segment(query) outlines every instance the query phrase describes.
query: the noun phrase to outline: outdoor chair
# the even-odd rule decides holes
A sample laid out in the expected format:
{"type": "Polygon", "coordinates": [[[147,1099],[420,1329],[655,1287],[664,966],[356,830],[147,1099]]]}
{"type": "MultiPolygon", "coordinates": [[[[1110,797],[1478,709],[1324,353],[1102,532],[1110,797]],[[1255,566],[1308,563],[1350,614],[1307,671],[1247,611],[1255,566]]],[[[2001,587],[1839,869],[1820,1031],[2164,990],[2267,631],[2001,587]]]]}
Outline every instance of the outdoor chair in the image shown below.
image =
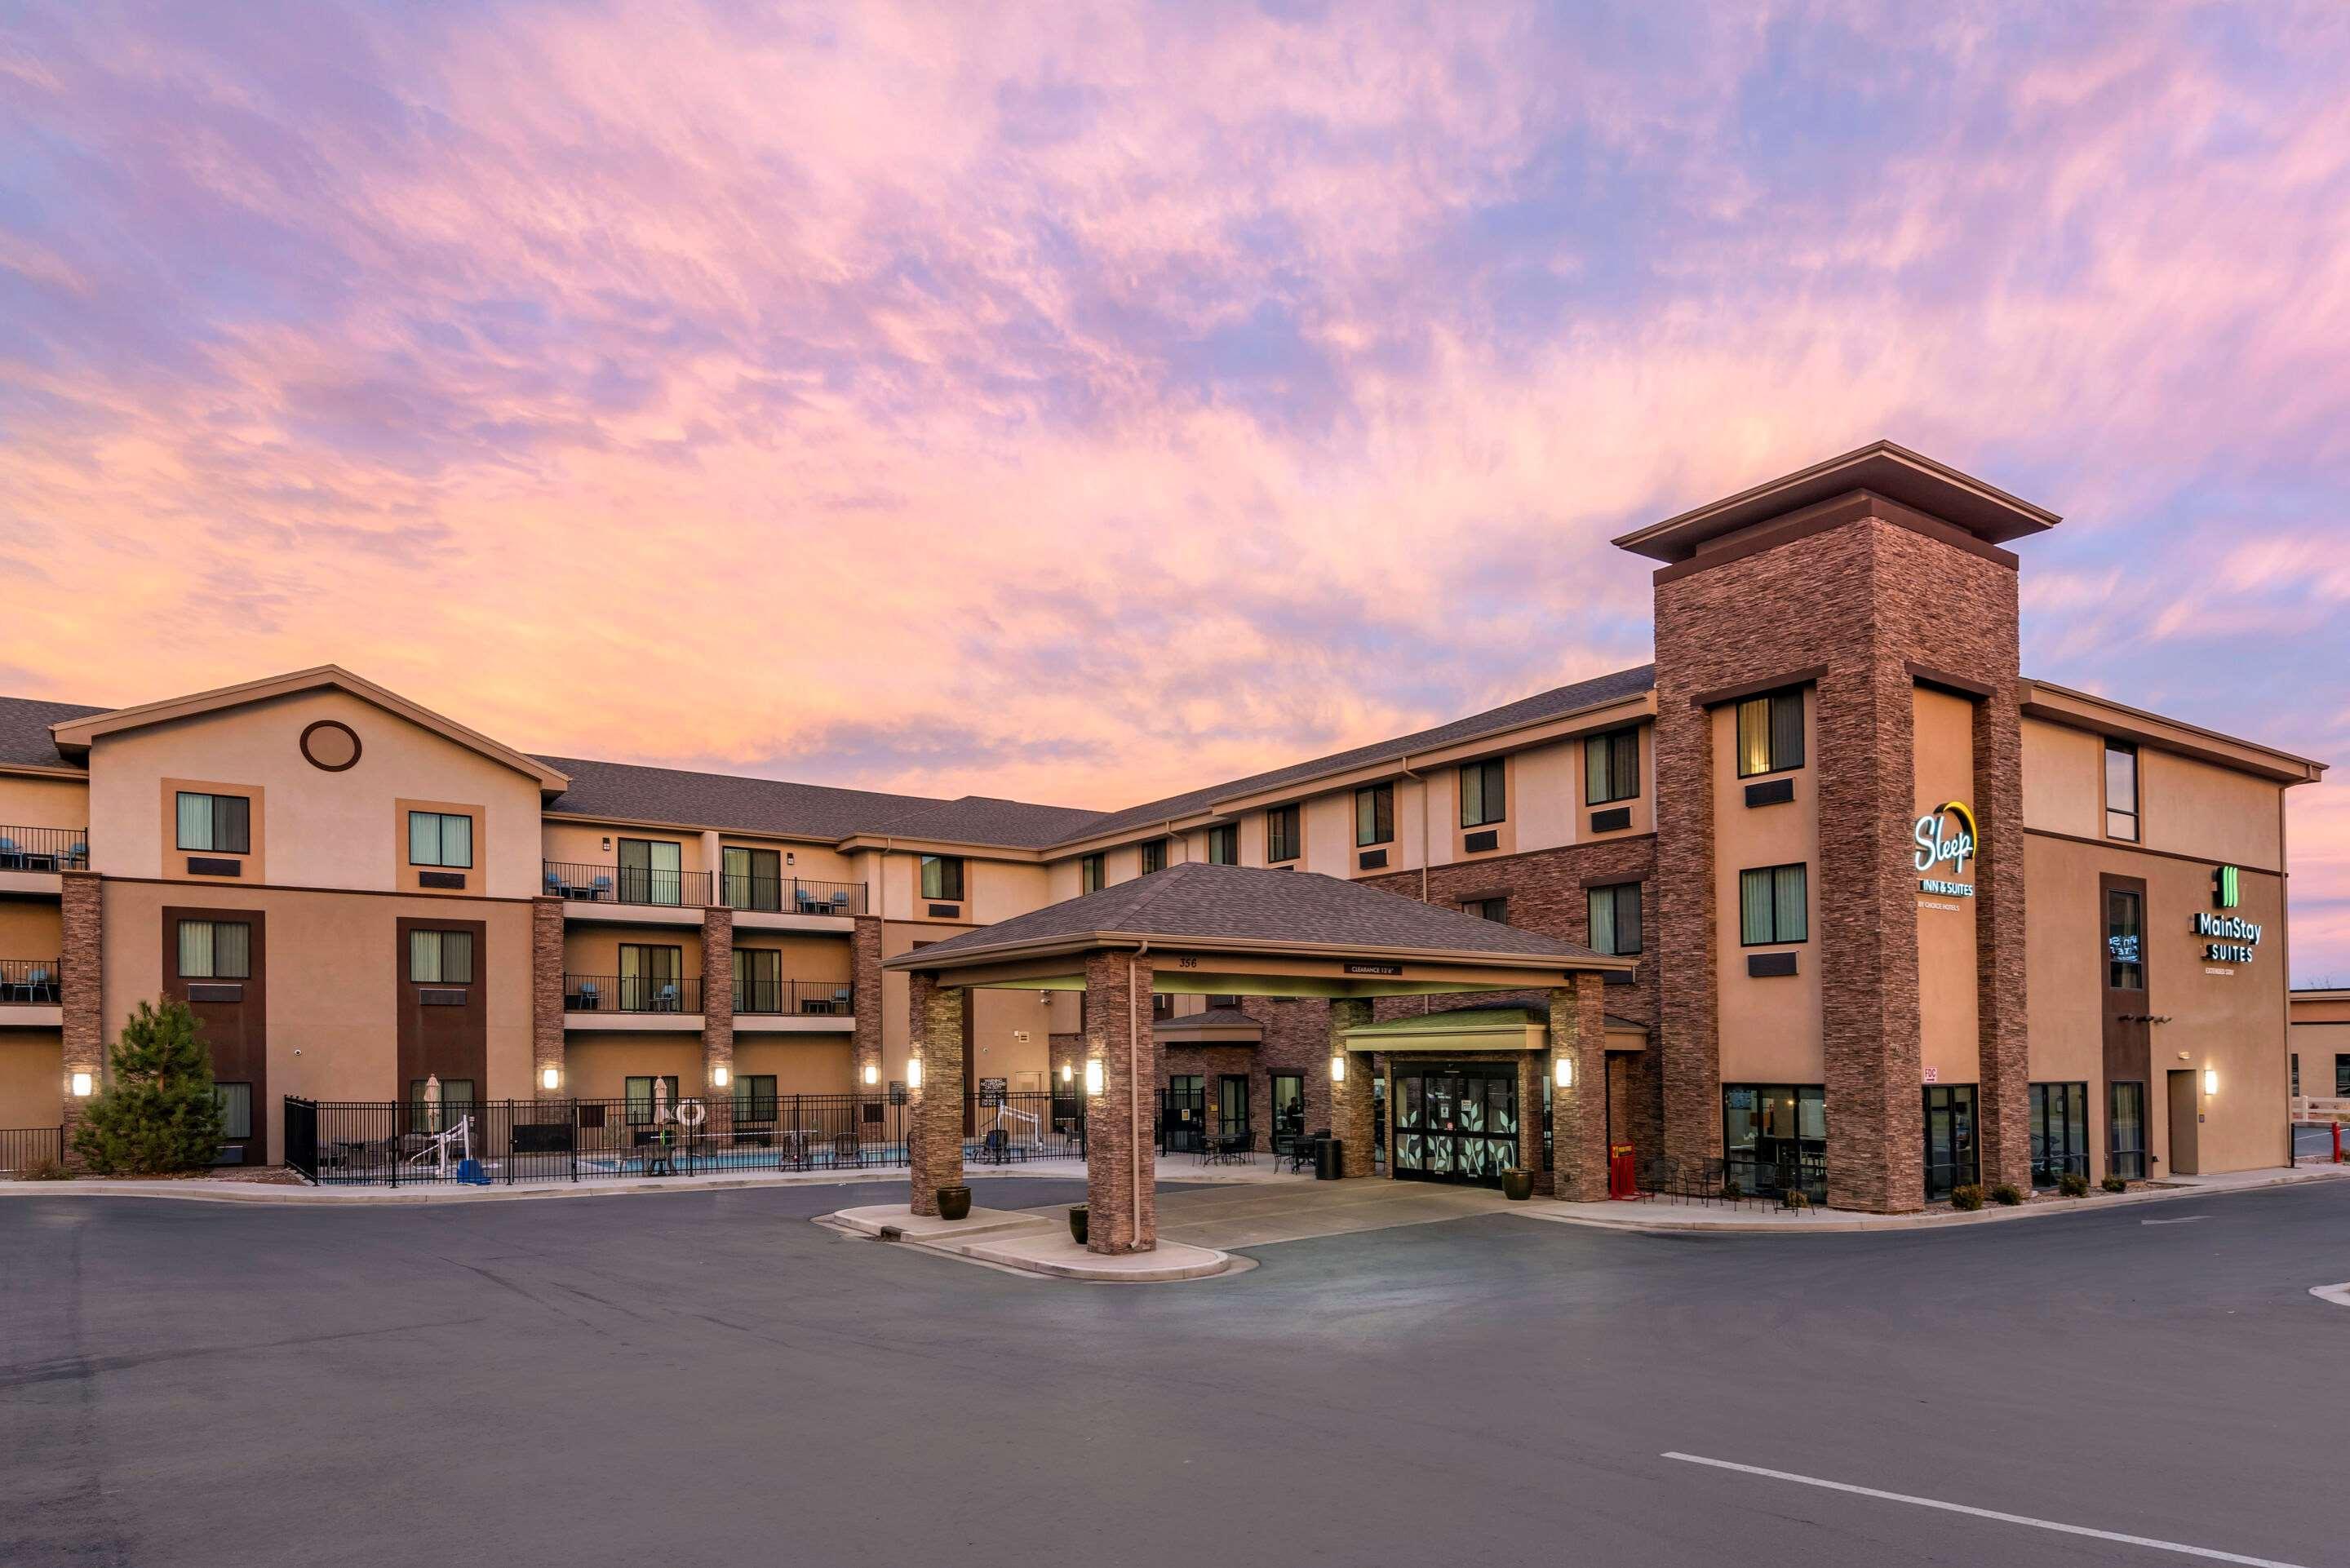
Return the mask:
{"type": "Polygon", "coordinates": [[[804,888],[795,890],[795,900],[798,912],[810,915],[819,912],[822,906],[818,896],[804,888]]]}
{"type": "Polygon", "coordinates": [[[593,879],[589,891],[592,899],[598,901],[608,901],[613,888],[613,880],[609,876],[598,875],[593,879]]]}
{"type": "Polygon", "coordinates": [[[1286,1156],[1292,1173],[1303,1171],[1314,1163],[1315,1144],[1331,1137],[1329,1128],[1323,1128],[1294,1138],[1286,1156]]]}
{"type": "Polygon", "coordinates": [[[835,988],[831,999],[834,1012],[837,1014],[845,1014],[852,1011],[852,988],[846,986],[835,988]]]}
{"type": "Polygon", "coordinates": [[[86,868],[88,850],[86,842],[78,842],[69,846],[68,855],[70,865],[75,868],[86,868]]]}
{"type": "Polygon", "coordinates": [[[13,837],[0,836],[0,869],[21,868],[25,857],[13,837]]]}
{"type": "Polygon", "coordinates": [[[663,986],[656,995],[655,1011],[671,1012],[679,1011],[679,987],[673,983],[663,986]]]}
{"type": "Polygon", "coordinates": [[[45,967],[32,969],[26,977],[25,1000],[33,1002],[41,1002],[50,999],[52,983],[50,971],[45,967]]]}
{"type": "Polygon", "coordinates": [[[858,1136],[853,1133],[842,1133],[835,1136],[832,1142],[832,1162],[835,1167],[847,1166],[861,1166],[863,1162],[861,1148],[858,1136]]]}

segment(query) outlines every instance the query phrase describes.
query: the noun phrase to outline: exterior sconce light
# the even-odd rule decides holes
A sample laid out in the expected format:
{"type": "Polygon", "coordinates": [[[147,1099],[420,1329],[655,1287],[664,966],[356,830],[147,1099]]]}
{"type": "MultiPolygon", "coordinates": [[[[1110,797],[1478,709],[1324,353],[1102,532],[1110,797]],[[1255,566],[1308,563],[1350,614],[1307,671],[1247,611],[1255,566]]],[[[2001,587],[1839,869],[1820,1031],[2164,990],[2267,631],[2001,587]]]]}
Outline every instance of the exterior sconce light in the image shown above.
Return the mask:
{"type": "Polygon", "coordinates": [[[910,1089],[918,1090],[922,1086],[923,1077],[923,1064],[920,1057],[910,1057],[908,1063],[905,1081],[910,1089]]]}
{"type": "Polygon", "coordinates": [[[1103,1095],[1105,1088],[1105,1064],[1100,1059],[1089,1059],[1086,1064],[1086,1091],[1088,1096],[1097,1097],[1103,1095]]]}
{"type": "Polygon", "coordinates": [[[2218,1085],[2218,1075],[2216,1069],[2207,1067],[2202,1075],[2203,1089],[2205,1096],[2216,1096],[2218,1085]]]}
{"type": "Polygon", "coordinates": [[[76,1071],[71,1075],[70,1083],[71,1094],[76,1097],[88,1097],[92,1095],[94,1087],[94,1075],[88,1071],[76,1071]]]}
{"type": "Polygon", "coordinates": [[[879,1064],[869,1062],[863,1067],[862,1081],[867,1086],[873,1086],[879,1084],[879,1064]]]}
{"type": "Polygon", "coordinates": [[[1341,1084],[1345,1082],[1347,1074],[1347,1064],[1344,1054],[1334,1054],[1330,1060],[1329,1068],[1331,1081],[1335,1084],[1341,1084]]]}
{"type": "Polygon", "coordinates": [[[543,1090],[553,1091],[559,1086],[559,1070],[552,1065],[542,1068],[540,1075],[540,1085],[543,1090]]]}
{"type": "Polygon", "coordinates": [[[1066,1085],[1072,1082],[1074,1075],[1074,1069],[1071,1064],[1065,1061],[1060,1066],[1059,1075],[1061,1082],[1066,1085]]]}
{"type": "Polygon", "coordinates": [[[1555,1058],[1555,1084],[1559,1088],[1572,1088],[1574,1080],[1574,1059],[1565,1055],[1555,1058]]]}
{"type": "Polygon", "coordinates": [[[713,1065],[711,1074],[711,1079],[713,1088],[726,1088],[730,1082],[731,1073],[729,1067],[723,1064],[713,1065]]]}

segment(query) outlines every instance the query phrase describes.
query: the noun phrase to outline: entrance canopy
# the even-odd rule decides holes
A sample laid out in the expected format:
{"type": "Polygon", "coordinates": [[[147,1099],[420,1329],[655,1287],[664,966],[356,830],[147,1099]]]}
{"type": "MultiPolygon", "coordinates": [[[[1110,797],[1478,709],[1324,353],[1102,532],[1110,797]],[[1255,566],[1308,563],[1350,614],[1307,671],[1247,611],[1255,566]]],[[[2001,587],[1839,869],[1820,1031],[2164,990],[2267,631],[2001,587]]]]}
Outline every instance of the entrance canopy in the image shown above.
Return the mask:
{"type": "MultiPolygon", "coordinates": [[[[1350,1049],[1391,1054],[1400,1053],[1450,1056],[1496,1051],[1547,1052],[1550,1044],[1549,1010],[1498,1002],[1363,1024],[1344,1030],[1341,1037],[1350,1049]]],[[[1646,1046],[1647,1027],[1636,1022],[1610,1014],[1605,1016],[1606,1042],[1608,1050],[1637,1051],[1646,1046]]]]}
{"type": "Polygon", "coordinates": [[[1192,863],[1177,866],[890,958],[884,968],[931,974],[941,988],[1084,991],[1088,955],[1112,951],[1149,957],[1152,989],[1164,993],[1358,999],[1405,994],[1555,989],[1581,972],[1633,970],[1636,959],[1603,956],[1574,944],[1320,874],[1192,863]]]}

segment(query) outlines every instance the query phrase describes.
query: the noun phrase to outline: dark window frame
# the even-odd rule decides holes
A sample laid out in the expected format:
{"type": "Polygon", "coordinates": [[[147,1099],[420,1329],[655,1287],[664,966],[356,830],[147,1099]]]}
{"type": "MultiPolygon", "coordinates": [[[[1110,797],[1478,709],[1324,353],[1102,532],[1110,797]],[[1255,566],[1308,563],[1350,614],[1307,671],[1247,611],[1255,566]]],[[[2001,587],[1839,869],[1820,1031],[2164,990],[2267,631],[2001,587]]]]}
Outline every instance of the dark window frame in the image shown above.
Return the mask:
{"type": "Polygon", "coordinates": [[[253,1122],[253,1083],[245,1080],[221,1081],[216,1079],[214,1085],[215,1100],[221,1110],[222,1136],[224,1142],[239,1142],[252,1139],[255,1136],[253,1122]],[[223,1094],[224,1090],[243,1089],[244,1128],[240,1132],[229,1115],[229,1096],[223,1094]]]}
{"type": "Polygon", "coordinates": [[[1586,935],[1594,950],[1609,956],[1640,956],[1644,950],[1642,926],[1646,901],[1641,884],[1638,879],[1587,888],[1586,892],[1586,935]],[[1597,947],[1598,907],[1602,895],[1607,895],[1614,943],[1611,949],[1597,947]],[[1626,930],[1622,905],[1625,894],[1630,894],[1633,916],[1629,923],[1630,947],[1622,945],[1626,930]]]}
{"type": "Polygon", "coordinates": [[[1356,846],[1365,847],[1392,844],[1395,839],[1394,813],[1394,785],[1390,781],[1360,787],[1355,791],[1356,846]],[[1373,836],[1366,836],[1366,808],[1367,805],[1370,820],[1367,830],[1373,836]]]}
{"type": "Polygon", "coordinates": [[[1799,770],[1806,765],[1806,747],[1804,736],[1804,687],[1793,686],[1741,699],[1735,706],[1733,752],[1738,777],[1753,778],[1799,770]],[[1749,768],[1749,720],[1758,715],[1764,731],[1761,735],[1763,766],[1749,768]]]}
{"type": "Polygon", "coordinates": [[[652,1126],[653,1100],[651,1086],[656,1078],[662,1080],[668,1088],[666,1105],[673,1113],[680,1101],[680,1077],[676,1075],[636,1075],[623,1076],[624,1123],[631,1127],[652,1126]],[[640,1082],[648,1086],[640,1099],[630,1086],[640,1082]]]}
{"type": "Polygon", "coordinates": [[[730,1084],[733,1107],[733,1117],[736,1126],[751,1123],[772,1122],[777,1118],[779,1099],[776,1090],[777,1076],[771,1074],[734,1075],[730,1084]]]}
{"type": "Polygon", "coordinates": [[[2128,1179],[2145,1179],[2147,1168],[2147,1083],[2136,1080],[2110,1080],[2107,1085],[2107,1171],[2128,1179]],[[2121,1143],[2122,1118],[2116,1115],[2124,1091],[2134,1091],[2137,1106],[2136,1122],[2137,1144],[2127,1147],[2121,1143]]]}
{"type": "Polygon", "coordinates": [[[1282,864],[1300,859],[1303,854],[1303,815],[1301,804],[1294,803],[1268,809],[1264,813],[1265,853],[1268,865],[1282,864]]]}
{"type": "Polygon", "coordinates": [[[405,977],[411,985],[460,986],[472,984],[474,971],[473,933],[470,930],[420,927],[411,927],[409,933],[409,943],[403,956],[405,977]],[[419,938],[432,938],[437,951],[435,968],[440,971],[436,978],[425,979],[418,977],[415,961],[419,938]],[[456,940],[456,948],[464,955],[463,974],[453,978],[448,973],[452,938],[456,940]]]}
{"type": "Polygon", "coordinates": [[[1585,805],[1604,805],[1637,799],[1640,794],[1639,727],[1632,726],[1587,737],[1585,742],[1585,805]]]}
{"type": "Polygon", "coordinates": [[[683,841],[625,836],[615,840],[615,870],[620,901],[666,907],[684,907],[683,841]],[[677,850],[678,864],[676,869],[653,865],[651,850],[663,846],[677,850]],[[642,846],[645,851],[644,865],[632,867],[627,860],[631,846],[642,846]],[[666,898],[655,896],[664,891],[671,895],[666,898]]]}
{"type": "Polygon", "coordinates": [[[1207,862],[1219,865],[1240,865],[1239,827],[1237,823],[1225,823],[1206,828],[1207,862]],[[1218,854],[1221,847],[1222,857],[1218,854]]]}
{"type": "Polygon", "coordinates": [[[211,791],[176,791],[174,802],[174,837],[178,850],[216,855],[249,855],[251,851],[250,816],[251,796],[211,791]],[[209,802],[209,844],[187,843],[181,823],[182,802],[199,798],[209,802]]]}
{"type": "Polygon", "coordinates": [[[251,956],[252,927],[250,921],[241,921],[182,918],[176,922],[173,932],[173,961],[175,969],[182,980],[246,981],[251,979],[251,956]],[[188,971],[185,961],[186,951],[184,931],[189,926],[203,926],[212,929],[211,949],[213,960],[209,972],[199,974],[188,971]],[[233,972],[223,972],[219,964],[220,943],[219,931],[224,928],[242,929],[244,933],[243,967],[233,972]]]}
{"type": "Polygon", "coordinates": [[[1773,947],[1800,945],[1809,942],[1809,908],[1808,863],[1789,863],[1773,866],[1742,868],[1739,875],[1739,916],[1742,947],[1773,947]],[[1802,934],[1789,937],[1779,933],[1778,917],[1781,905],[1779,892],[1781,875],[1790,871],[1796,873],[1804,882],[1802,934]],[[1770,890],[1769,906],[1773,934],[1767,938],[1748,938],[1747,897],[1750,877],[1768,875],[1770,890]]]}
{"type": "Polygon", "coordinates": [[[1461,905],[1461,912],[1507,926],[1509,899],[1506,895],[1464,900],[1461,905]]]}
{"type": "Polygon", "coordinates": [[[2035,1082],[2027,1085],[2028,1127],[2032,1154],[2032,1181],[2035,1188],[2054,1188],[2065,1173],[2077,1173],[2085,1179],[2089,1174],[2088,1152],[2087,1080],[2035,1082]],[[2060,1135],[2065,1146],[2059,1151],[2054,1143],[2060,1135]]]}
{"type": "Polygon", "coordinates": [[[783,862],[780,849],[755,846],[722,844],[720,851],[720,901],[723,906],[736,910],[775,912],[782,910],[783,862]],[[739,871],[728,869],[730,864],[741,864],[744,868],[739,871]]]}
{"type": "Polygon", "coordinates": [[[1168,864],[1169,840],[1163,837],[1144,841],[1140,846],[1141,872],[1146,875],[1165,869],[1168,864]]]}
{"type": "Polygon", "coordinates": [[[475,821],[470,814],[411,808],[407,811],[407,857],[409,866],[456,869],[472,869],[475,863],[475,821]],[[416,832],[420,817],[434,819],[434,838],[438,858],[424,860],[416,858],[416,832]],[[448,858],[446,826],[451,820],[463,821],[466,826],[464,857],[461,861],[448,858]]]}
{"type": "MultiPolygon", "coordinates": [[[[1762,1175],[1762,1151],[1764,1147],[1763,1113],[1773,1096],[1782,1096],[1793,1102],[1794,1126],[1788,1135],[1769,1139],[1774,1144],[1792,1144],[1797,1179],[1814,1201],[1824,1203],[1827,1139],[1825,1085],[1785,1083],[1727,1082],[1721,1084],[1719,1128],[1725,1185],[1735,1185],[1738,1175],[1736,1157],[1742,1147],[1753,1151],[1746,1174],[1758,1179],[1762,1175]],[[1754,1118],[1754,1137],[1752,1145],[1733,1147],[1730,1138],[1732,1094],[1743,1092],[1755,1097],[1748,1111],[1754,1118]],[[1820,1135],[1814,1138],[1804,1132],[1806,1106],[1816,1106],[1820,1135]],[[1813,1158],[1817,1161],[1818,1181],[1806,1180],[1813,1158]]],[[[1757,1179],[1748,1189],[1759,1194],[1779,1191],[1775,1178],[1783,1161],[1773,1160],[1770,1169],[1774,1179],[1767,1188],[1757,1179]]]]}
{"type": "Polygon", "coordinates": [[[1461,764],[1458,774],[1458,791],[1460,798],[1460,826],[1465,829],[1490,826],[1507,822],[1507,758],[1496,757],[1461,764]],[[1471,817],[1470,781],[1473,775],[1478,780],[1476,815],[1471,817]]]}
{"type": "Polygon", "coordinates": [[[2104,836],[2116,842],[2140,843],[2143,832],[2141,753],[2136,744],[2106,737],[2102,753],[2101,796],[2104,802],[2104,836]],[[2116,757],[2128,758],[2129,803],[2126,809],[2114,805],[2114,764],[2116,757]],[[2126,818],[2127,832],[2116,832],[2116,818],[2126,818]]]}
{"type": "Polygon", "coordinates": [[[2134,888],[2108,888],[2106,892],[2104,915],[2107,945],[2106,962],[2106,988],[2110,991],[2142,992],[2146,990],[2145,954],[2146,921],[2144,895],[2134,888]],[[2116,941],[2136,940],[2137,958],[2126,961],[2115,957],[2116,941]],[[2133,929],[2125,929],[2117,919],[2117,911],[2126,907],[2134,914],[2133,929]]]}
{"type": "Polygon", "coordinates": [[[1079,857],[1080,895],[1101,890],[1107,886],[1106,852],[1097,852],[1079,857]]]}
{"type": "Polygon", "coordinates": [[[927,900],[960,903],[965,901],[967,888],[966,860],[964,857],[924,854],[920,858],[919,872],[920,896],[927,900]],[[931,876],[935,868],[938,877],[931,876]]]}

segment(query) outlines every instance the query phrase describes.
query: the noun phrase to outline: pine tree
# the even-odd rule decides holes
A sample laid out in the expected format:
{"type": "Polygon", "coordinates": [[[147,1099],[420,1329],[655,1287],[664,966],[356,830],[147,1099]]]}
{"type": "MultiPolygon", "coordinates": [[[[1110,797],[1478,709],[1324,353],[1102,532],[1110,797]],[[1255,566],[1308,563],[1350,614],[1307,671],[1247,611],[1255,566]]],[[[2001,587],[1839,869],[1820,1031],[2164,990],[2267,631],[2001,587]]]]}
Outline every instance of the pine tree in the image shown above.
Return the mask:
{"type": "Polygon", "coordinates": [[[202,1025],[186,1003],[166,998],[160,1007],[141,1001],[113,1051],[111,1082],[88,1103],[74,1137],[75,1148],[96,1174],[156,1175],[205,1168],[214,1160],[224,1130],[208,1051],[200,1039],[202,1025]]]}

